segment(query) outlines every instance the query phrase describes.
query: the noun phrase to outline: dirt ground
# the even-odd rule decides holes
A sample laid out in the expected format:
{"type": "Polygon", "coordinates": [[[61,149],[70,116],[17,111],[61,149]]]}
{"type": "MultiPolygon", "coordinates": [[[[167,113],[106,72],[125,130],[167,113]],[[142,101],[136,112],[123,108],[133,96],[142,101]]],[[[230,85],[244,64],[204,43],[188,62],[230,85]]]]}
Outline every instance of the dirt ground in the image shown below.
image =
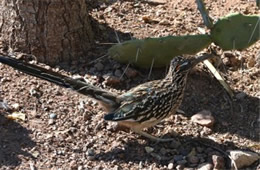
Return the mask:
{"type": "MultiPolygon", "coordinates": [[[[229,96],[219,83],[202,64],[197,67],[189,75],[184,99],[181,108],[185,113],[174,115],[164,121],[157,126],[148,130],[152,134],[156,136],[171,137],[176,140],[166,143],[155,143],[130,131],[116,129],[113,123],[103,121],[105,112],[93,101],[70,90],[62,88],[42,80],[18,72],[7,66],[0,64],[1,100],[16,108],[17,111],[26,114],[26,121],[17,121],[9,120],[6,116],[12,112],[3,110],[0,113],[0,169],[97,169],[187,169],[195,169],[203,163],[212,164],[212,155],[219,155],[224,158],[225,169],[229,169],[230,159],[225,154],[227,150],[240,149],[253,151],[259,153],[260,148],[259,139],[260,129],[259,125],[260,97],[259,77],[260,73],[260,43],[258,42],[244,51],[234,51],[224,52],[215,47],[223,62],[218,68],[235,93],[235,97],[231,100],[229,96]],[[217,121],[213,128],[207,128],[191,122],[190,117],[201,110],[210,110],[217,121]],[[192,152],[194,155],[193,160],[187,158],[192,152]]],[[[96,44],[90,52],[85,61],[70,63],[63,63],[55,68],[55,71],[75,77],[83,77],[93,84],[103,88],[121,93],[141,83],[148,81],[149,70],[130,67],[137,75],[130,78],[125,75],[119,81],[110,82],[105,78],[112,75],[117,81],[127,66],[105,57],[91,65],[86,64],[91,60],[105,54],[111,43],[116,43],[116,31],[121,42],[133,38],[157,37],[171,35],[198,34],[200,28],[206,30],[194,0],[157,0],[157,4],[152,1],[105,1],[101,0],[90,6],[92,21],[95,26],[96,38],[96,44]],[[145,18],[150,18],[148,23],[145,18]]],[[[246,14],[260,14],[254,1],[246,0],[212,1],[206,0],[207,7],[214,20],[233,12],[240,12],[246,14]]],[[[166,68],[154,69],[149,79],[159,79],[165,76],[166,68]]],[[[260,167],[257,162],[246,169],[256,169],[260,167]]]]}

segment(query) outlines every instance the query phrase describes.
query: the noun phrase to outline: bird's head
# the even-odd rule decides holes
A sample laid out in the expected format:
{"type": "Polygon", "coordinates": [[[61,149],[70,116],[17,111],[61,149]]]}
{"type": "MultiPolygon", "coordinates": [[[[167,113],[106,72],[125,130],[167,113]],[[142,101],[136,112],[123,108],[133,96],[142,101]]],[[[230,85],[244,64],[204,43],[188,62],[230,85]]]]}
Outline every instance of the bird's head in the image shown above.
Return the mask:
{"type": "Polygon", "coordinates": [[[170,64],[169,73],[183,74],[187,73],[195,66],[199,63],[207,59],[214,57],[214,55],[203,55],[195,58],[191,58],[187,59],[180,56],[177,56],[172,59],[170,64]]]}

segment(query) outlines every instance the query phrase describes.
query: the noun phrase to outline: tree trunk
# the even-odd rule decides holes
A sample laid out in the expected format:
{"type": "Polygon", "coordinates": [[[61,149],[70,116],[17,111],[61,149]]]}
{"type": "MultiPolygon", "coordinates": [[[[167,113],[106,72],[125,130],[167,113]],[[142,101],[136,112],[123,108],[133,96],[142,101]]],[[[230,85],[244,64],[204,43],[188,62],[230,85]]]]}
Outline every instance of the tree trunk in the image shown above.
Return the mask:
{"type": "Polygon", "coordinates": [[[44,62],[52,65],[62,61],[69,61],[84,56],[92,43],[94,37],[89,20],[89,17],[85,0],[1,0],[0,5],[0,48],[7,50],[8,53],[21,52],[34,55],[40,62],[44,62]]]}

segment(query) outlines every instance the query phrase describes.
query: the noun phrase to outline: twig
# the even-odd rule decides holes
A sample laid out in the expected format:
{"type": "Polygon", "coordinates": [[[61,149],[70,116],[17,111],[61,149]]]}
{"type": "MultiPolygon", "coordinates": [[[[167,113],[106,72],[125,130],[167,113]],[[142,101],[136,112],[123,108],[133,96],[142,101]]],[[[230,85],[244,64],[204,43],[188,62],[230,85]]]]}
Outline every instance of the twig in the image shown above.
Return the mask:
{"type": "Polygon", "coordinates": [[[212,22],[213,20],[209,15],[207,10],[204,4],[203,0],[196,0],[197,5],[200,12],[202,16],[204,23],[207,27],[208,28],[210,29],[213,28],[213,22],[212,22]]]}
{"type": "Polygon", "coordinates": [[[128,63],[121,76],[120,79],[121,80],[126,72],[130,64],[131,63],[128,63]]]}
{"type": "Polygon", "coordinates": [[[234,95],[229,85],[225,82],[223,78],[216,69],[208,60],[204,60],[203,62],[208,68],[215,77],[221,84],[226,90],[232,98],[234,95]]]}
{"type": "Polygon", "coordinates": [[[148,77],[149,80],[152,72],[152,70],[154,63],[154,58],[153,58],[150,69],[148,77]]]}
{"type": "Polygon", "coordinates": [[[91,65],[92,64],[99,60],[108,56],[108,54],[106,54],[102,56],[97,58],[97,59],[94,60],[89,62],[87,65],[91,65]]]}

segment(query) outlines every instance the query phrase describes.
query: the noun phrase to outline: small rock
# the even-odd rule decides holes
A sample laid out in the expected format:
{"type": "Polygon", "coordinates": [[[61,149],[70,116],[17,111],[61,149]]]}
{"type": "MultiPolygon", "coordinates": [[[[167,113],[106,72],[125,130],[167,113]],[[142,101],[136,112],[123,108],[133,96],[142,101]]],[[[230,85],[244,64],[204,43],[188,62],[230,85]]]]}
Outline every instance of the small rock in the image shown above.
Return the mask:
{"type": "Polygon", "coordinates": [[[137,76],[138,74],[139,73],[135,70],[136,69],[128,68],[125,73],[128,78],[133,78],[137,76]]]}
{"type": "Polygon", "coordinates": [[[180,148],[178,147],[182,144],[178,141],[174,140],[172,142],[171,140],[170,147],[171,148],[175,149],[180,148]]]}
{"type": "Polygon", "coordinates": [[[161,25],[169,25],[172,24],[168,21],[170,20],[164,19],[163,19],[158,23],[161,25]]]}
{"type": "Polygon", "coordinates": [[[160,151],[161,154],[164,155],[167,153],[166,149],[165,148],[161,148],[160,151]]]}
{"type": "Polygon", "coordinates": [[[187,156],[195,156],[196,154],[196,149],[194,148],[192,148],[190,152],[187,156]]]}
{"type": "Polygon", "coordinates": [[[15,110],[19,110],[20,105],[17,103],[15,103],[10,106],[15,110]]]}
{"type": "Polygon", "coordinates": [[[53,119],[49,119],[48,121],[48,125],[53,125],[55,122],[55,120],[53,119]]]}
{"type": "Polygon", "coordinates": [[[183,160],[183,156],[181,155],[174,155],[174,160],[175,162],[183,160]]]}
{"type": "Polygon", "coordinates": [[[94,149],[88,149],[86,153],[88,157],[89,156],[94,156],[95,154],[95,153],[94,149]]]}
{"type": "Polygon", "coordinates": [[[156,153],[151,153],[151,157],[152,156],[158,160],[160,161],[166,158],[156,153]]]}
{"type": "Polygon", "coordinates": [[[212,134],[212,129],[208,128],[209,127],[204,126],[202,131],[200,132],[201,136],[206,136],[212,134]]]}
{"type": "Polygon", "coordinates": [[[57,117],[58,116],[54,113],[50,113],[49,118],[52,119],[56,119],[57,117]]]}
{"type": "Polygon", "coordinates": [[[147,153],[150,153],[154,151],[154,148],[147,146],[146,145],[145,149],[147,153]]]}
{"type": "Polygon", "coordinates": [[[89,70],[90,73],[95,73],[96,72],[96,68],[95,67],[91,67],[89,70]]]}
{"type": "Polygon", "coordinates": [[[236,55],[236,54],[231,53],[233,52],[225,52],[224,55],[225,58],[223,59],[223,63],[228,66],[234,67],[238,67],[239,66],[241,62],[236,55]]]}
{"type": "Polygon", "coordinates": [[[0,108],[6,110],[10,110],[10,108],[6,102],[4,101],[2,102],[0,102],[0,108]]]}
{"type": "Polygon", "coordinates": [[[168,169],[171,170],[174,168],[174,164],[173,163],[169,163],[168,165],[168,169]]]}
{"type": "Polygon", "coordinates": [[[29,91],[30,95],[33,96],[37,96],[37,90],[35,88],[31,88],[29,91]]]}
{"type": "Polygon", "coordinates": [[[115,76],[117,77],[121,77],[122,75],[122,74],[121,70],[117,69],[114,73],[115,76]]]}
{"type": "Polygon", "coordinates": [[[251,165],[252,164],[256,161],[260,159],[260,156],[256,153],[248,151],[234,150],[230,150],[228,151],[227,151],[230,155],[233,160],[235,161],[237,168],[240,168],[251,165]]]}
{"type": "Polygon", "coordinates": [[[208,127],[212,127],[215,121],[215,118],[213,117],[211,112],[207,110],[202,110],[204,111],[201,111],[191,117],[191,121],[192,121],[200,125],[208,127]]]}
{"type": "Polygon", "coordinates": [[[213,165],[209,163],[204,163],[200,164],[197,168],[197,170],[212,170],[213,169],[213,165]]]}
{"type": "Polygon", "coordinates": [[[119,170],[123,168],[119,167],[121,166],[115,165],[112,170],[119,170]]]}
{"type": "Polygon", "coordinates": [[[36,170],[36,167],[33,162],[30,162],[29,164],[30,166],[30,170],[36,170]]]}
{"type": "Polygon", "coordinates": [[[182,160],[175,162],[179,165],[184,165],[188,162],[185,160],[182,160]]]}
{"type": "Polygon", "coordinates": [[[197,152],[201,153],[205,150],[204,149],[203,147],[196,147],[197,152]]]}
{"type": "Polygon", "coordinates": [[[247,63],[247,67],[250,68],[254,67],[256,65],[256,61],[252,56],[248,61],[247,63]]]}
{"type": "Polygon", "coordinates": [[[104,65],[101,63],[99,62],[94,65],[94,66],[98,71],[102,71],[104,69],[104,65]]]}
{"type": "Polygon", "coordinates": [[[138,165],[139,169],[141,169],[143,168],[143,162],[141,160],[139,163],[139,167],[138,165]]]}
{"type": "Polygon", "coordinates": [[[107,85],[117,85],[121,82],[119,78],[114,76],[103,76],[103,77],[105,80],[104,84],[105,83],[107,85]]]}
{"type": "Polygon", "coordinates": [[[221,156],[216,155],[212,155],[212,161],[214,166],[214,170],[217,170],[226,169],[225,166],[225,159],[221,156]]]}
{"type": "Polygon", "coordinates": [[[184,169],[184,165],[177,165],[176,168],[176,170],[183,170],[184,169]]]}
{"type": "Polygon", "coordinates": [[[189,147],[185,147],[187,148],[181,148],[180,150],[180,154],[184,156],[186,156],[191,152],[191,148],[189,147]]]}
{"type": "Polygon", "coordinates": [[[239,92],[241,93],[236,94],[236,98],[240,100],[245,98],[247,95],[247,94],[243,92],[239,92]]]}
{"type": "Polygon", "coordinates": [[[188,161],[192,164],[197,164],[199,162],[199,158],[196,156],[190,156],[189,158],[188,156],[188,161]]]}

